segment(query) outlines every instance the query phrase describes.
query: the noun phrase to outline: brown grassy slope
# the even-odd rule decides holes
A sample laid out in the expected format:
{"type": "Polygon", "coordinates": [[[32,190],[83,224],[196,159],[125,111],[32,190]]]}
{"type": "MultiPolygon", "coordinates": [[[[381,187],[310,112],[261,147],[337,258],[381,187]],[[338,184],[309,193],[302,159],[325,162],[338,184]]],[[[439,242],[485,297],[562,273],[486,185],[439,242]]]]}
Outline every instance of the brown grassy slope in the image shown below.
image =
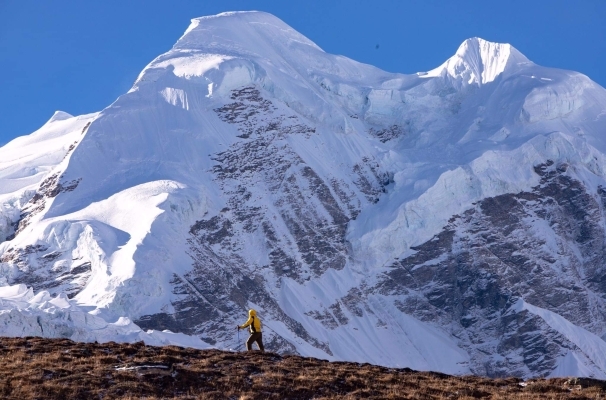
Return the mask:
{"type": "Polygon", "coordinates": [[[111,399],[115,398],[146,399],[345,399],[454,399],[477,398],[500,399],[587,399],[606,398],[606,382],[586,380],[568,383],[566,379],[534,380],[521,387],[519,378],[491,379],[475,377],[454,377],[437,373],[413,371],[409,369],[393,369],[365,364],[326,361],[295,356],[282,356],[272,353],[236,353],[213,350],[198,350],[173,347],[150,347],[142,343],[128,344],[109,343],[105,344],[78,343],[63,339],[29,338],[0,338],[0,399],[111,399]]]}

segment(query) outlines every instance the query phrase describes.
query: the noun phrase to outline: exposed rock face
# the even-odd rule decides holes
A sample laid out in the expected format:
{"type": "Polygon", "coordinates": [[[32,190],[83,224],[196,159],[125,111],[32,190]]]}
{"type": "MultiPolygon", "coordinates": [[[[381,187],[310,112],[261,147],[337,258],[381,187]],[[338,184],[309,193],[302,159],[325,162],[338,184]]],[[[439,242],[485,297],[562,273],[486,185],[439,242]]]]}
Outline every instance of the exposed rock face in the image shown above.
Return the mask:
{"type": "MultiPolygon", "coordinates": [[[[64,292],[70,297],[75,296],[86,284],[91,275],[91,263],[86,260],[79,262],[79,258],[71,259],[71,255],[43,244],[28,245],[23,248],[14,248],[9,246],[0,257],[0,262],[10,265],[14,283],[22,283],[40,290],[50,290],[54,292],[64,292]]],[[[66,181],[61,182],[61,176],[54,174],[42,181],[37,190],[21,210],[20,218],[13,224],[14,232],[5,239],[10,242],[29,225],[33,217],[44,211],[48,200],[54,198],[61,193],[67,193],[76,189],[80,180],[66,181]]],[[[68,153],[75,149],[73,144],[68,148],[68,153]]]]}
{"type": "MultiPolygon", "coordinates": [[[[229,326],[216,322],[232,317],[252,302],[263,307],[266,313],[281,321],[300,338],[331,355],[330,348],[309,334],[301,324],[287,315],[276,301],[271,292],[284,276],[302,283],[331,269],[340,270],[345,266],[348,255],[345,238],[348,221],[357,215],[363,202],[376,200],[382,188],[377,165],[364,158],[352,171],[353,181],[347,182],[334,178],[326,182],[282,139],[289,135],[309,135],[316,132],[295,115],[282,113],[253,86],[232,91],[232,102],[214,110],[223,121],[237,126],[241,140],[213,157],[217,163],[210,172],[228,200],[226,206],[217,214],[198,221],[190,228],[189,253],[194,262],[192,271],[182,276],[175,276],[175,294],[185,295],[185,299],[175,304],[176,314],[170,319],[161,315],[145,316],[136,322],[145,327],[164,327],[192,333],[202,333],[208,342],[214,344],[212,337],[233,335],[229,326]],[[243,244],[254,241],[263,247],[265,263],[252,263],[243,250],[243,244]],[[357,187],[366,199],[358,199],[350,187],[357,187]],[[256,198],[247,188],[255,186],[256,198]],[[188,321],[185,325],[176,321],[188,321]]],[[[281,351],[296,352],[292,345],[277,335],[272,335],[269,346],[281,351]]]]}
{"type": "Polygon", "coordinates": [[[474,373],[491,376],[524,375],[540,375],[553,369],[557,359],[576,346],[549,327],[541,318],[524,310],[516,311],[513,306],[519,298],[544,309],[555,310],[568,320],[600,336],[604,334],[606,318],[604,283],[606,268],[604,192],[589,193],[583,184],[566,174],[567,164],[556,165],[551,161],[535,167],[541,183],[530,191],[484,199],[460,216],[454,216],[444,230],[429,241],[415,248],[415,254],[394,263],[377,286],[366,290],[396,297],[395,304],[402,312],[413,315],[422,320],[449,327],[450,331],[471,354],[474,373]]]}

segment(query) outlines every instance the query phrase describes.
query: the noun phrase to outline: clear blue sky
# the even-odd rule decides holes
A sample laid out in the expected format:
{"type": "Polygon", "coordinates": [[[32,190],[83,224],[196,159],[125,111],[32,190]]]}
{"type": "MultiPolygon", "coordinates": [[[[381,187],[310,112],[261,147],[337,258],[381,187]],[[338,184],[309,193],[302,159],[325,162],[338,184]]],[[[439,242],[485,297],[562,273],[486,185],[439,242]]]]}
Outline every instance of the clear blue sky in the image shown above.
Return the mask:
{"type": "Polygon", "coordinates": [[[463,40],[475,36],[493,41],[510,43],[534,62],[546,66],[579,71],[606,87],[606,0],[509,0],[505,1],[469,0],[392,0],[253,1],[233,0],[210,1],[164,0],[105,0],[101,1],[67,0],[50,1],[18,0],[0,0],[0,144],[37,129],[58,109],[77,115],[101,110],[129,89],[141,69],[156,56],[168,50],[186,29],[191,18],[227,11],[256,9],[272,13],[315,42],[327,52],[344,55],[392,72],[411,73],[432,69],[452,55],[463,40]]]}

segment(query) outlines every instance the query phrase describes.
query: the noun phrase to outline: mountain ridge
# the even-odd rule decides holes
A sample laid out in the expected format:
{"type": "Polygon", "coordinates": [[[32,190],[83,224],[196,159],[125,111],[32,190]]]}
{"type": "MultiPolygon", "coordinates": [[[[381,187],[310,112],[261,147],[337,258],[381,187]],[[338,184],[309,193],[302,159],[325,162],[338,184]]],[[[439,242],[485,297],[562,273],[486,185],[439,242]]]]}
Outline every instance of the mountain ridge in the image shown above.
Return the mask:
{"type": "Polygon", "coordinates": [[[255,306],[272,332],[267,336],[270,349],[325,358],[365,361],[459,374],[540,376],[571,371],[602,378],[606,367],[595,351],[606,332],[601,289],[595,283],[603,274],[598,261],[605,217],[600,188],[606,187],[604,123],[606,91],[581,74],[537,66],[512,47],[475,38],[465,41],[453,57],[425,75],[394,74],[326,52],[270,14],[248,12],[195,19],[173,48],[149,63],[130,90],[100,113],[48,123],[39,132],[56,137],[52,149],[42,142],[30,149],[9,143],[0,154],[16,154],[1,171],[0,218],[0,270],[8,285],[23,284],[51,293],[66,292],[75,302],[108,321],[127,316],[144,329],[176,331],[197,336],[210,346],[231,347],[237,339],[230,329],[244,310],[255,306]],[[560,303],[537,301],[552,297],[547,286],[537,295],[511,277],[530,271],[535,279],[553,279],[556,294],[572,292],[582,313],[576,316],[560,303]],[[593,338],[588,347],[577,346],[567,323],[548,324],[552,312],[593,338]],[[476,231],[501,238],[495,256],[459,246],[494,246],[476,231]],[[591,234],[572,236],[556,226],[563,225],[591,234]],[[493,204],[516,204],[509,223],[506,210],[493,204]],[[473,307],[466,303],[487,294],[490,301],[473,307]],[[534,246],[527,255],[520,241],[534,246]],[[579,213],[577,203],[586,205],[587,213],[579,213]],[[523,335],[530,325],[538,335],[523,335]],[[559,276],[545,272],[559,267],[559,276]],[[461,283],[452,272],[461,271],[461,283]]]}
{"type": "Polygon", "coordinates": [[[324,399],[334,399],[352,396],[372,399],[399,398],[413,399],[423,396],[434,399],[447,399],[457,395],[476,398],[515,399],[549,399],[559,396],[576,399],[600,397],[605,392],[606,382],[588,378],[522,380],[518,378],[492,379],[471,376],[457,377],[435,372],[418,372],[407,368],[399,369],[381,367],[365,363],[335,362],[314,358],[272,353],[201,350],[171,346],[160,347],[146,346],[141,343],[79,343],[64,339],[29,338],[0,338],[0,358],[4,372],[0,379],[2,395],[6,398],[35,399],[42,397],[49,399],[106,397],[131,397],[189,399],[195,396],[211,399],[222,399],[227,397],[307,399],[320,396],[324,399]]]}

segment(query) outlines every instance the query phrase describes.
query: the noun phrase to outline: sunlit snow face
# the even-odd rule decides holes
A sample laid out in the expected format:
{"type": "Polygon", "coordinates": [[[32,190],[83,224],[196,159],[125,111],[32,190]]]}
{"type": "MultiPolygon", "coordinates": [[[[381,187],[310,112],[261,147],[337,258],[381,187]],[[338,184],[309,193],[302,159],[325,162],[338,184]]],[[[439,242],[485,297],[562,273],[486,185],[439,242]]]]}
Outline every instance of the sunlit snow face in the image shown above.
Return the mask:
{"type": "Polygon", "coordinates": [[[186,52],[178,52],[174,57],[152,64],[151,68],[171,68],[174,75],[187,79],[201,77],[211,69],[218,69],[219,65],[225,61],[233,59],[233,57],[214,54],[198,54],[186,52]]]}
{"type": "MultiPolygon", "coordinates": [[[[218,348],[235,342],[235,323],[249,307],[256,307],[287,349],[321,357],[348,358],[398,365],[405,359],[409,366],[468,374],[472,350],[437,319],[426,322],[402,311],[405,300],[417,290],[390,295],[379,289],[363,292],[379,282],[395,261],[418,253],[417,247],[433,240],[454,217],[474,208],[485,198],[526,191],[542,184],[534,167],[551,160],[572,165],[566,174],[587,180],[594,193],[604,180],[604,91],[582,76],[535,66],[510,46],[472,39],[463,43],[455,55],[437,69],[416,75],[391,74],[323,51],[276,18],[262,13],[232,13],[196,20],[172,50],[154,60],[142,73],[133,89],[99,114],[80,117],[59,114],[38,132],[0,148],[0,239],[21,230],[13,240],[0,243],[0,271],[9,279],[33,272],[76,293],[76,301],[96,308],[95,318],[73,321],[75,329],[98,329],[85,339],[98,336],[171,342],[171,334],[146,336],[125,317],[158,316],[158,320],[205,335],[211,331],[218,348]],[[195,320],[218,310],[224,321],[195,320]]],[[[41,320],[52,319],[47,309],[84,314],[73,300],[39,294],[31,303],[41,320]]],[[[512,311],[529,311],[548,319],[551,315],[520,303],[512,311]]],[[[432,269],[446,257],[439,254],[424,266],[432,269]]],[[[567,324],[554,324],[556,330],[570,330],[567,324]]]]}

